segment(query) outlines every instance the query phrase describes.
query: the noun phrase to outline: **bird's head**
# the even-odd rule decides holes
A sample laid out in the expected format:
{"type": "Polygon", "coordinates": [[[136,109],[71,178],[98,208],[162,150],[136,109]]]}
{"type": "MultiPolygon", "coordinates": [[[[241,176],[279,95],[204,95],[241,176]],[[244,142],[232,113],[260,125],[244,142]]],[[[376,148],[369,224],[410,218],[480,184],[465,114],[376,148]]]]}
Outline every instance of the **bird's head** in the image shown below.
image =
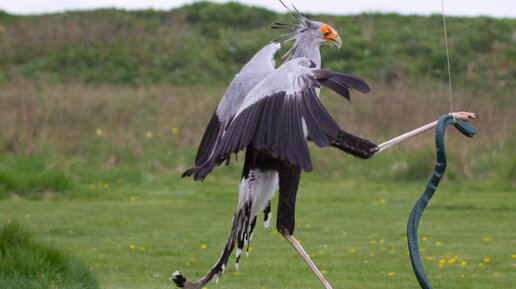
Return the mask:
{"type": "Polygon", "coordinates": [[[273,29],[285,29],[291,31],[281,36],[278,41],[298,40],[302,39],[306,41],[314,41],[322,44],[327,43],[340,49],[342,45],[342,41],[336,30],[329,25],[322,22],[310,20],[294,6],[292,6],[293,10],[289,8],[280,0],[279,0],[284,7],[300,22],[296,25],[279,23],[275,23],[270,27],[273,29]]]}
{"type": "Polygon", "coordinates": [[[320,25],[318,29],[321,34],[321,40],[326,42],[340,49],[342,45],[342,41],[340,37],[335,29],[329,25],[320,22],[316,24],[320,25]]]}

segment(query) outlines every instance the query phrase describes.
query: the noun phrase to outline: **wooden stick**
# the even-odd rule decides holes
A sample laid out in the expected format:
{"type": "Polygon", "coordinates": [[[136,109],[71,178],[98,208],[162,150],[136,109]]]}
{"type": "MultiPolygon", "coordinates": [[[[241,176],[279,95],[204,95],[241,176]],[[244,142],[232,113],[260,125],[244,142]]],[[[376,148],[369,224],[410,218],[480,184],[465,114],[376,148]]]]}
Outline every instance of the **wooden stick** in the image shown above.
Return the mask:
{"type": "Polygon", "coordinates": [[[287,234],[282,234],[287,240],[293,246],[296,251],[306,263],[317,277],[324,287],[326,289],[332,289],[331,285],[329,283],[310,258],[299,242],[291,235],[287,234]]]}
{"type": "Polygon", "coordinates": [[[390,140],[385,142],[378,145],[379,151],[375,154],[377,154],[397,144],[406,140],[422,133],[433,128],[437,125],[437,121],[433,121],[435,122],[430,123],[419,128],[413,130],[409,132],[403,134],[390,140]]]}
{"type": "MultiPolygon", "coordinates": [[[[401,135],[378,145],[379,150],[375,155],[395,145],[413,137],[420,134],[433,128],[437,125],[437,121],[428,124],[401,135]]],[[[476,114],[469,112],[454,112],[450,113],[454,118],[458,118],[467,121],[471,119],[479,118],[476,114]]]]}

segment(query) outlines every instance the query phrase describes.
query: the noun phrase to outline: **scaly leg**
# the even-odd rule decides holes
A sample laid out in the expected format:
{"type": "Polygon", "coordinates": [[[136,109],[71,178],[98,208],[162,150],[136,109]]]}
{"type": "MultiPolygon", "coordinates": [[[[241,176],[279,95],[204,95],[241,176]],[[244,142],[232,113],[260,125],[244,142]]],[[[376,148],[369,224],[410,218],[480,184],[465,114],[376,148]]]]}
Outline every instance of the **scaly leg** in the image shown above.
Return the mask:
{"type": "Polygon", "coordinates": [[[278,166],[279,180],[279,196],[277,218],[277,229],[287,240],[306,263],[321,282],[326,289],[332,289],[332,288],[310,258],[298,241],[293,236],[295,225],[295,205],[298,186],[300,179],[301,171],[300,167],[291,165],[287,163],[283,163],[278,166]]]}
{"type": "Polygon", "coordinates": [[[287,234],[282,234],[286,239],[294,248],[299,255],[306,263],[322,284],[323,285],[325,289],[332,289],[331,285],[329,283],[325,278],[323,275],[310,258],[299,242],[294,238],[294,236],[287,234]]]}

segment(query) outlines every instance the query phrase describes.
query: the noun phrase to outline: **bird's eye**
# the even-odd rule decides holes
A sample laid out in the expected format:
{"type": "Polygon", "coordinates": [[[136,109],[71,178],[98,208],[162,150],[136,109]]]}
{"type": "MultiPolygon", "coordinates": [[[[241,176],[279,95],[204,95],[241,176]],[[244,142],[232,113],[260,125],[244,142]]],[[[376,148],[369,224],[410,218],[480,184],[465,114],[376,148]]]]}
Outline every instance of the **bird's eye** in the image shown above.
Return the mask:
{"type": "Polygon", "coordinates": [[[324,33],[324,37],[325,35],[326,37],[330,35],[332,33],[329,31],[327,31],[324,33]]]}

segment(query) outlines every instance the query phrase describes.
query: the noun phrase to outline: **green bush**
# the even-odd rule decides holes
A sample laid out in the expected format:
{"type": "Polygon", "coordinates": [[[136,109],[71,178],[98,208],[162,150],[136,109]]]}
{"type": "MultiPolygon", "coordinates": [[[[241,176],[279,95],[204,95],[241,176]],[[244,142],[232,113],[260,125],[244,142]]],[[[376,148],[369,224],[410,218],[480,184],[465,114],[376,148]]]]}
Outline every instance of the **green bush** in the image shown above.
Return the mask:
{"type": "MultiPolygon", "coordinates": [[[[226,83],[257,50],[285,32],[267,29],[272,22],[297,23],[290,14],[278,14],[265,9],[235,3],[219,4],[207,2],[198,2],[169,11],[126,11],[112,9],[23,17],[0,13],[0,72],[0,80],[14,78],[20,75],[28,79],[48,79],[59,83],[79,80],[90,84],[113,83],[137,85],[162,82],[177,84],[226,83]]],[[[393,14],[363,14],[352,16],[336,16],[314,15],[312,19],[326,22],[337,28],[345,43],[340,51],[325,47],[321,49],[324,66],[331,69],[352,72],[363,77],[389,81],[410,77],[430,77],[446,82],[447,77],[441,16],[404,16],[393,14]]],[[[451,67],[455,82],[465,81],[469,83],[510,82],[516,74],[515,60],[516,48],[511,37],[516,26],[516,19],[448,17],[451,67]]]]}

